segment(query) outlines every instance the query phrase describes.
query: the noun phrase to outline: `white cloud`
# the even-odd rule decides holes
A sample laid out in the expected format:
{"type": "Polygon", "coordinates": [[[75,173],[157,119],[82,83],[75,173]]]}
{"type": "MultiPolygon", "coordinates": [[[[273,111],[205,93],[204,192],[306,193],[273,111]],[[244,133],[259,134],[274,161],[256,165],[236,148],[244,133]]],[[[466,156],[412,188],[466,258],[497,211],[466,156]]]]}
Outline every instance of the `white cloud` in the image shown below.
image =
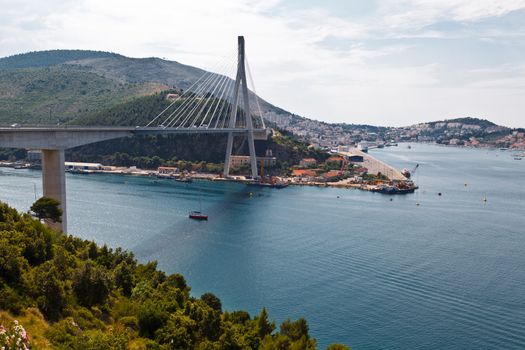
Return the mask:
{"type": "MultiPolygon", "coordinates": [[[[26,51],[57,48],[75,48],[113,51],[136,57],[158,56],[209,69],[223,56],[235,57],[236,35],[246,35],[248,55],[258,92],[269,101],[293,112],[323,120],[387,124],[406,124],[433,118],[442,118],[457,113],[484,116],[506,124],[519,125],[521,116],[515,107],[523,105],[515,95],[524,74],[520,69],[512,82],[503,73],[475,74],[475,83],[469,80],[474,74],[466,72],[453,88],[442,85],[450,70],[460,69],[443,65],[438,57],[421,56],[417,63],[412,63],[406,52],[418,52],[411,40],[451,40],[451,34],[427,27],[442,22],[474,23],[490,18],[498,18],[525,7],[525,0],[440,0],[383,0],[372,14],[351,20],[334,14],[323,5],[291,11],[282,11],[281,0],[175,1],[164,0],[152,2],[115,0],[47,1],[0,1],[0,7],[5,10],[0,15],[0,56],[26,51]],[[328,42],[331,37],[342,45],[336,47],[328,42]],[[474,100],[493,101],[476,105],[474,100]]],[[[467,39],[489,42],[503,38],[512,38],[512,45],[525,45],[523,35],[502,27],[477,34],[467,33],[467,39]]],[[[484,68],[481,56],[471,69],[484,68]]]]}

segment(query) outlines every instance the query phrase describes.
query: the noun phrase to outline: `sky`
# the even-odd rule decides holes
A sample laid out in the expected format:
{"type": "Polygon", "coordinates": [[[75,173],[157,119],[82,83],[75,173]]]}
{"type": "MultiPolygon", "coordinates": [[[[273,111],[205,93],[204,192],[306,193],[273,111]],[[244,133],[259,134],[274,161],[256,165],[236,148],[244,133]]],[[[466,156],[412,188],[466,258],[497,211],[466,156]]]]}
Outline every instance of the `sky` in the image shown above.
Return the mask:
{"type": "Polygon", "coordinates": [[[483,118],[511,127],[525,127],[525,0],[266,0],[262,1],[248,0],[155,0],[145,1],[125,0],[0,0],[0,56],[47,49],[91,49],[115,52],[132,57],[159,57],[206,69],[217,70],[217,62],[230,58],[235,61],[236,35],[245,35],[247,54],[257,93],[271,103],[302,116],[323,121],[399,126],[427,121],[469,116],[483,118]]]}

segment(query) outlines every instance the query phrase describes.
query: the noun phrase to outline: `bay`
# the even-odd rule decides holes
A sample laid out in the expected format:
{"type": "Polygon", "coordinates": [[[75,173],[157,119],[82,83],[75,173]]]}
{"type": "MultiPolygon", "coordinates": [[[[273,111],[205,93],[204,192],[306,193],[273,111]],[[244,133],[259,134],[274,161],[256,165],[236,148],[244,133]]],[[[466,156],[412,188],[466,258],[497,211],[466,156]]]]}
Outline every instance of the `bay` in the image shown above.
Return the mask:
{"type": "MultiPolygon", "coordinates": [[[[209,290],[219,296],[227,310],[244,309],[254,314],[267,307],[271,317],[280,322],[286,318],[307,317],[312,334],[323,349],[330,342],[344,342],[354,349],[525,349],[525,169],[525,162],[514,160],[509,152],[412,144],[411,148],[401,146],[369,151],[375,156],[399,168],[419,166],[413,178],[421,187],[414,195],[390,196],[354,190],[291,186],[282,190],[256,189],[233,183],[195,182],[188,184],[156,179],[113,175],[67,175],[69,232],[74,235],[131,250],[140,261],[158,260],[160,268],[169,273],[180,272],[185,275],[196,297],[209,290]],[[209,222],[189,221],[187,212],[199,208],[199,197],[209,222]]],[[[41,191],[40,171],[0,168],[0,200],[25,212],[41,191]]]]}

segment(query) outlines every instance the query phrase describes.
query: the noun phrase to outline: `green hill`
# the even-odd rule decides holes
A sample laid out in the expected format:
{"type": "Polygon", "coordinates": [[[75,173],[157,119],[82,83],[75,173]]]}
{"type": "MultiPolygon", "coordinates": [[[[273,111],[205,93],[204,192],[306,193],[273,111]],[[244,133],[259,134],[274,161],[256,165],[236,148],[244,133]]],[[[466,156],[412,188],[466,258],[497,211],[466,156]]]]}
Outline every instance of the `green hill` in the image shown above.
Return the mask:
{"type": "MultiPolygon", "coordinates": [[[[55,124],[59,121],[65,122],[98,112],[132,99],[170,88],[187,89],[204,74],[204,70],[172,61],[155,58],[131,58],[108,52],[77,50],[53,50],[47,51],[33,52],[0,58],[0,124],[20,123],[25,124],[55,124]]],[[[259,98],[262,111],[271,111],[282,114],[286,112],[259,98]]]]}
{"type": "Polygon", "coordinates": [[[154,83],[134,83],[117,81],[89,71],[85,69],[72,66],[53,66],[42,68],[32,68],[0,69],[0,123],[45,124],[55,124],[59,122],[65,122],[115,105],[122,102],[128,101],[136,97],[150,94],[165,89],[165,85],[154,83]]]}

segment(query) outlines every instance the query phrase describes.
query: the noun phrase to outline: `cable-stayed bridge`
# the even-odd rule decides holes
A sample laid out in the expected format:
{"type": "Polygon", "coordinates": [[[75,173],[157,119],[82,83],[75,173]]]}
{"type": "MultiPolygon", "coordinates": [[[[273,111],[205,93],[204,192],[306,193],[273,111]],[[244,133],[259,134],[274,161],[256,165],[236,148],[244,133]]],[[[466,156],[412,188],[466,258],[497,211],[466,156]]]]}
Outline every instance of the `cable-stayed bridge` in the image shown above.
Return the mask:
{"type": "Polygon", "coordinates": [[[233,149],[234,137],[243,137],[243,141],[248,143],[252,179],[258,177],[254,139],[267,139],[268,134],[261,111],[246,58],[244,37],[238,36],[237,60],[225,59],[218,64],[217,72],[207,71],[186,90],[168,94],[170,104],[145,125],[129,127],[92,126],[88,127],[72,126],[23,126],[16,124],[6,127],[0,127],[0,147],[42,150],[42,166],[43,196],[59,200],[63,211],[62,222],[56,227],[67,233],[66,189],[65,174],[65,150],[87,144],[136,135],[161,134],[226,134],[228,138],[224,166],[224,176],[229,176],[231,155],[233,149]],[[233,70],[235,79],[229,78],[233,70]]]}

